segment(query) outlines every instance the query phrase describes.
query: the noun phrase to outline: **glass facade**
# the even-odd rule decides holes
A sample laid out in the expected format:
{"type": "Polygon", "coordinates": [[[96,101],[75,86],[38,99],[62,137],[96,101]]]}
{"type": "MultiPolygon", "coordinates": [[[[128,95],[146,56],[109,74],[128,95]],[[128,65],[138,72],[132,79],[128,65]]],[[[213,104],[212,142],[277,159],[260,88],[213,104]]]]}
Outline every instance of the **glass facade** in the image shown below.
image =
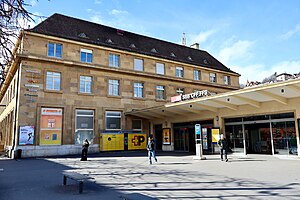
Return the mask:
{"type": "Polygon", "coordinates": [[[263,115],[253,116],[237,118],[225,119],[225,131],[226,135],[230,142],[229,145],[232,152],[236,152],[243,153],[241,152],[252,153],[266,154],[281,155],[297,155],[298,151],[297,146],[296,131],[295,124],[294,113],[281,113],[283,114],[263,115]]]}

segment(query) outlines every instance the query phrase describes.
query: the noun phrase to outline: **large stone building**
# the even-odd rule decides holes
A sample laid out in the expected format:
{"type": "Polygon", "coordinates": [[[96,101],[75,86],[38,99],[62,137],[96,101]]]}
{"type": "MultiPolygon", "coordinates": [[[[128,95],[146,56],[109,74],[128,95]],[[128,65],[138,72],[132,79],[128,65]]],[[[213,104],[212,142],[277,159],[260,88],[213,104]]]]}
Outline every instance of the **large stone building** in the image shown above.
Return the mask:
{"type": "MultiPolygon", "coordinates": [[[[233,90],[239,89],[239,74],[229,69],[205,51],[200,50],[198,45],[188,47],[85,21],[58,14],[54,14],[32,29],[22,31],[16,45],[14,52],[15,60],[7,69],[7,77],[1,87],[0,98],[1,105],[0,109],[0,142],[2,150],[7,149],[12,157],[17,149],[21,149],[24,157],[53,155],[76,154],[80,152],[82,142],[86,137],[91,143],[90,152],[98,152],[102,150],[119,150],[144,149],[147,135],[156,131],[160,132],[162,127],[152,123],[146,115],[124,115],[124,113],[136,110],[163,105],[170,101],[172,96],[191,93],[206,90],[211,94],[217,94],[233,90]]],[[[160,148],[167,150],[175,150],[167,145],[161,144],[160,148]]],[[[159,132],[157,140],[161,142],[162,138],[159,132]]],[[[195,115],[195,110],[190,112],[195,115]]]]}

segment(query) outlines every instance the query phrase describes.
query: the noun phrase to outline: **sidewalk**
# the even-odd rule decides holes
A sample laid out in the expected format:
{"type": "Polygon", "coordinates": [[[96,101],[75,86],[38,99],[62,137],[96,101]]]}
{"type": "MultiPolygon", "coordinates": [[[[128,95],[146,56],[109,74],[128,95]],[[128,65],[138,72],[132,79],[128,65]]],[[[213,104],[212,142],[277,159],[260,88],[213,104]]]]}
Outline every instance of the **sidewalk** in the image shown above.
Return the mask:
{"type": "Polygon", "coordinates": [[[206,156],[207,160],[193,160],[193,155],[171,153],[165,152],[158,152],[158,162],[150,166],[145,152],[117,152],[115,153],[105,153],[90,155],[87,162],[80,162],[78,156],[44,158],[12,160],[1,158],[0,163],[0,185],[0,199],[19,200],[23,199],[64,200],[90,199],[121,200],[180,199],[299,199],[300,193],[300,177],[299,172],[300,160],[292,160],[280,159],[271,156],[257,155],[251,155],[247,157],[229,157],[229,163],[221,162],[218,155],[212,155],[206,156]],[[68,180],[67,186],[62,186],[63,177],[61,173],[66,170],[71,170],[94,178],[93,182],[84,183],[83,194],[78,194],[78,183],[68,180]]]}

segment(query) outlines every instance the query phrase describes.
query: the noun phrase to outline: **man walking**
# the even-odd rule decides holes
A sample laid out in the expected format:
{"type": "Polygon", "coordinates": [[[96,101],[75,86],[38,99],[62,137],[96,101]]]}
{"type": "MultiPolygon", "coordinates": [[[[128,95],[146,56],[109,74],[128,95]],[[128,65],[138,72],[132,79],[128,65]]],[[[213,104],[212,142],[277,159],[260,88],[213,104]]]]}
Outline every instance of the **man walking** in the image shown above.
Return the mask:
{"type": "Polygon", "coordinates": [[[218,140],[218,144],[220,148],[221,161],[223,161],[223,154],[225,154],[225,162],[228,162],[227,153],[228,144],[225,136],[223,135],[225,134],[221,134],[221,137],[219,141],[218,140]]]}
{"type": "Polygon", "coordinates": [[[150,135],[148,139],[148,143],[147,146],[149,161],[151,165],[152,163],[152,155],[153,157],[157,163],[157,159],[155,153],[155,144],[154,139],[152,135],[150,135]]]}

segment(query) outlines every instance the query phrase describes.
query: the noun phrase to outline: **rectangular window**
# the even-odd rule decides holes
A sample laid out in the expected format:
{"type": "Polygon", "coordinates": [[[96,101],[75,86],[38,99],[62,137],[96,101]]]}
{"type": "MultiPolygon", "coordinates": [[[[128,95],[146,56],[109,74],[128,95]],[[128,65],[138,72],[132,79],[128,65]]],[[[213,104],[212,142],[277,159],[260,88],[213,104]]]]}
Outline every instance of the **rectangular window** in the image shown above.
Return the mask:
{"type": "Polygon", "coordinates": [[[176,67],[176,77],[178,77],[183,78],[184,74],[184,72],[183,67],[176,67]]]}
{"type": "Polygon", "coordinates": [[[120,66],[120,56],[115,54],[110,53],[109,56],[109,65],[110,67],[114,67],[119,68],[120,66]]]}
{"type": "Polygon", "coordinates": [[[224,84],[227,85],[231,85],[231,81],[230,76],[224,76],[224,84]]]}
{"type": "Polygon", "coordinates": [[[165,69],[164,64],[160,63],[156,63],[156,74],[164,75],[165,73],[165,69]]]}
{"type": "Polygon", "coordinates": [[[49,90],[53,90],[58,91],[60,90],[61,74],[62,73],[54,72],[47,72],[46,79],[46,89],[49,90]]]}
{"type": "Polygon", "coordinates": [[[94,133],[94,110],[86,110],[76,109],[76,113],[75,132],[75,144],[83,144],[83,142],[86,138],[90,143],[93,143],[94,133]]]}
{"type": "Polygon", "coordinates": [[[92,91],[92,77],[88,76],[80,76],[80,92],[83,93],[91,93],[92,91]]]}
{"type": "Polygon", "coordinates": [[[165,87],[163,86],[156,86],[156,98],[160,100],[164,100],[165,98],[165,87]]]}
{"type": "Polygon", "coordinates": [[[80,51],[80,61],[83,62],[92,63],[92,56],[93,58],[92,54],[92,50],[82,49],[80,51]]]}
{"type": "Polygon", "coordinates": [[[108,94],[112,96],[119,96],[119,80],[109,80],[109,89],[108,94]]]}
{"type": "Polygon", "coordinates": [[[194,80],[201,80],[201,71],[199,70],[194,70],[194,80]]]}
{"type": "Polygon", "coordinates": [[[184,88],[177,88],[176,93],[177,95],[181,95],[184,94],[184,88]]]}
{"type": "Polygon", "coordinates": [[[134,59],[134,70],[139,71],[144,71],[144,64],[142,59],[134,59]]]}
{"type": "Polygon", "coordinates": [[[49,42],[48,45],[48,56],[51,57],[62,58],[62,44],[54,43],[49,42]]]}
{"type": "Polygon", "coordinates": [[[133,119],[132,122],[132,130],[142,130],[142,120],[138,119],[133,119]]]}
{"type": "Polygon", "coordinates": [[[210,82],[212,82],[216,83],[216,73],[210,73],[210,82]]]}
{"type": "Polygon", "coordinates": [[[106,111],[106,130],[120,130],[121,128],[121,112],[111,111],[106,111]]]}
{"type": "Polygon", "coordinates": [[[139,83],[135,82],[134,85],[134,97],[139,98],[143,98],[143,83],[139,83]]]}

